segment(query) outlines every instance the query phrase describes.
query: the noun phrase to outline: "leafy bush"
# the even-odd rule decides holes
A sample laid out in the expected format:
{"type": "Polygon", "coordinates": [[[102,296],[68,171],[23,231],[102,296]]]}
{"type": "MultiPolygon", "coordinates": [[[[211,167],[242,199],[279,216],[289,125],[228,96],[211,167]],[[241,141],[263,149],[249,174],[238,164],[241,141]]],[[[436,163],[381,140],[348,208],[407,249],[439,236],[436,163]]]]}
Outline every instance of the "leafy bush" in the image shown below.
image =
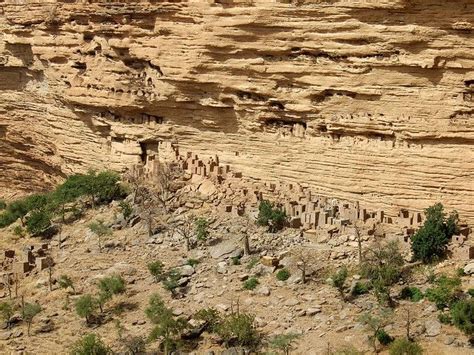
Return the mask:
{"type": "Polygon", "coordinates": [[[190,259],[187,260],[187,265],[194,267],[198,265],[200,263],[199,260],[190,258],[190,259]]]}
{"type": "Polygon", "coordinates": [[[257,219],[257,224],[263,226],[268,226],[268,232],[275,233],[283,228],[285,224],[287,217],[285,212],[277,207],[275,207],[270,201],[265,200],[260,202],[259,207],[259,213],[257,219]]]}
{"type": "Polygon", "coordinates": [[[231,258],[231,261],[232,265],[241,265],[241,262],[240,257],[236,256],[235,256],[231,258]]]}
{"type": "Polygon", "coordinates": [[[438,320],[443,324],[451,325],[452,323],[452,319],[450,315],[450,314],[445,313],[442,313],[438,314],[438,320]]]}
{"type": "Polygon", "coordinates": [[[247,290],[254,290],[259,284],[259,282],[257,278],[255,277],[250,277],[250,278],[243,282],[243,288],[247,290]]]}
{"type": "Polygon", "coordinates": [[[147,267],[152,276],[155,278],[155,282],[160,282],[162,279],[164,275],[164,264],[159,260],[157,260],[153,262],[147,264],[147,267]]]}
{"type": "Polygon", "coordinates": [[[44,232],[51,226],[51,214],[44,210],[33,210],[26,220],[26,228],[29,234],[33,235],[33,236],[42,234],[44,232]]]}
{"type": "Polygon", "coordinates": [[[163,287],[167,290],[171,292],[172,296],[176,296],[176,290],[179,286],[179,281],[181,278],[181,273],[176,269],[171,269],[167,274],[165,279],[163,280],[162,281],[163,287]]]}
{"type": "Polygon", "coordinates": [[[460,277],[466,276],[466,275],[463,268],[457,268],[456,270],[456,274],[459,278],[460,277]]]}
{"type": "Polygon", "coordinates": [[[105,225],[104,221],[100,220],[92,222],[91,222],[88,227],[89,227],[90,231],[96,235],[98,239],[99,252],[102,248],[102,244],[101,242],[102,238],[108,236],[112,235],[112,231],[109,227],[105,225]]]}
{"type": "Polygon", "coordinates": [[[124,201],[120,201],[119,206],[121,210],[121,212],[126,220],[130,217],[133,211],[133,209],[130,203],[126,201],[122,200],[124,201]]]}
{"type": "Polygon", "coordinates": [[[88,323],[89,324],[91,320],[91,317],[94,313],[96,309],[96,302],[92,296],[88,294],[85,294],[77,299],[75,303],[75,308],[76,312],[80,317],[85,318],[87,324],[88,323]]]}
{"type": "Polygon", "coordinates": [[[412,244],[411,246],[415,259],[428,263],[434,260],[445,256],[448,244],[450,239],[458,230],[457,224],[458,222],[458,214],[454,210],[447,218],[444,212],[444,206],[440,203],[438,203],[425,210],[426,219],[423,225],[415,234],[412,239],[412,244]]]}
{"type": "Polygon", "coordinates": [[[342,267],[334,274],[333,274],[331,278],[333,282],[333,286],[337,289],[343,299],[345,298],[344,293],[344,286],[348,275],[348,271],[346,267],[342,267]]]}
{"type": "Polygon", "coordinates": [[[372,289],[372,286],[370,282],[357,281],[351,292],[352,295],[355,296],[366,294],[372,289]]]}
{"type": "Polygon", "coordinates": [[[7,205],[7,204],[4,200],[0,199],[0,210],[2,210],[6,209],[7,205]]]}
{"type": "Polygon", "coordinates": [[[58,280],[58,283],[60,287],[64,289],[71,288],[75,294],[75,289],[74,284],[72,280],[69,276],[65,275],[61,275],[58,280]]]}
{"type": "Polygon", "coordinates": [[[379,329],[376,333],[376,337],[380,344],[385,345],[385,346],[391,343],[394,339],[383,329],[379,329]]]}
{"type": "Polygon", "coordinates": [[[423,299],[423,294],[419,288],[415,287],[408,287],[408,286],[403,288],[400,294],[400,298],[403,299],[407,299],[412,301],[413,302],[417,302],[423,299]]]}
{"type": "Polygon", "coordinates": [[[283,268],[277,272],[276,277],[279,281],[284,281],[288,280],[288,279],[291,275],[289,271],[287,269],[283,268]]]}
{"type": "Polygon", "coordinates": [[[209,234],[208,228],[209,226],[209,222],[204,218],[197,218],[195,221],[195,230],[196,236],[198,240],[203,241],[207,239],[209,234]]]}
{"type": "Polygon", "coordinates": [[[204,321],[206,323],[206,327],[209,332],[216,332],[219,325],[221,321],[221,317],[218,311],[213,308],[210,308],[206,309],[202,309],[197,312],[194,316],[193,318],[195,319],[204,321]]]}
{"type": "Polygon", "coordinates": [[[10,320],[14,313],[14,309],[11,303],[9,302],[1,302],[0,305],[0,315],[3,321],[7,324],[8,328],[10,328],[10,320]]]}
{"type": "Polygon", "coordinates": [[[428,300],[435,303],[438,309],[443,309],[452,305],[459,299],[460,291],[461,280],[457,277],[449,277],[445,275],[441,275],[435,282],[436,287],[431,288],[427,289],[425,295],[428,300]]]}
{"type": "Polygon", "coordinates": [[[474,336],[474,299],[469,299],[457,302],[454,306],[451,311],[452,321],[454,325],[467,335],[471,340],[474,336]]]}
{"type": "Polygon", "coordinates": [[[469,288],[471,289],[468,289],[467,293],[472,297],[474,297],[474,288],[469,288]]]}
{"type": "Polygon", "coordinates": [[[254,324],[255,317],[252,315],[244,313],[232,313],[223,320],[218,327],[217,332],[227,347],[232,346],[239,346],[251,348],[255,348],[260,343],[261,337],[254,324]]]}
{"type": "Polygon", "coordinates": [[[179,345],[182,331],[188,327],[187,321],[183,318],[175,318],[172,309],[166,307],[161,297],[157,294],[153,294],[150,298],[149,305],[145,310],[146,315],[155,326],[149,336],[150,340],[162,339],[162,344],[164,348],[164,353],[167,354],[172,350],[176,350],[179,345]]]}
{"type": "Polygon", "coordinates": [[[109,347],[106,346],[99,337],[94,334],[87,334],[73,344],[71,350],[71,355],[104,355],[113,354],[109,347]]]}
{"type": "Polygon", "coordinates": [[[99,280],[98,287],[99,288],[98,303],[102,312],[103,310],[103,305],[115,295],[125,293],[125,281],[122,277],[117,275],[112,276],[103,278],[99,280]]]}
{"type": "Polygon", "coordinates": [[[25,232],[24,227],[23,229],[20,225],[16,225],[18,226],[15,226],[13,230],[13,234],[18,237],[24,237],[26,233],[25,232]]]}
{"type": "Polygon", "coordinates": [[[293,344],[294,342],[300,335],[293,333],[289,333],[287,334],[283,334],[277,335],[270,339],[269,344],[271,348],[276,349],[281,351],[285,354],[289,354],[289,351],[293,348],[293,344]]]}
{"type": "Polygon", "coordinates": [[[22,308],[22,318],[27,324],[27,331],[28,335],[30,335],[30,331],[31,325],[35,316],[39,313],[40,313],[42,309],[40,305],[36,303],[25,303],[22,308]]]}
{"type": "Polygon", "coordinates": [[[423,351],[420,345],[407,339],[396,339],[390,346],[389,350],[389,354],[392,355],[420,355],[424,352],[423,351]]]}

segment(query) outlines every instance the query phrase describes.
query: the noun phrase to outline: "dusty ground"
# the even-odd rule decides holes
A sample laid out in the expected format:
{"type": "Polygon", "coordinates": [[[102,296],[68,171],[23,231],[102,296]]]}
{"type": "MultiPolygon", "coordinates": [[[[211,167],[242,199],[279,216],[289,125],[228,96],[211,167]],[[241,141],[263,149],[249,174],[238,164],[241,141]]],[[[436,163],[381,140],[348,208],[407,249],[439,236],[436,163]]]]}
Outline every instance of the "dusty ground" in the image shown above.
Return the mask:
{"type": "MultiPolygon", "coordinates": [[[[334,288],[324,283],[327,273],[317,273],[313,280],[305,285],[277,281],[274,274],[258,265],[249,270],[250,258],[243,258],[241,265],[228,265],[226,274],[219,274],[216,270],[217,260],[209,257],[207,246],[187,253],[183,243],[165,240],[160,244],[147,244],[148,238],[140,226],[115,231],[111,239],[120,242],[119,246],[99,252],[97,241],[88,231],[87,224],[93,219],[111,220],[116,212],[113,207],[105,207],[97,211],[91,211],[81,220],[64,228],[65,241],[61,250],[54,246],[52,252],[56,265],[53,270],[53,279],[65,274],[74,280],[78,294],[95,293],[94,279],[113,272],[121,274],[127,280],[127,291],[106,305],[106,322],[99,327],[90,328],[76,315],[72,304],[77,295],[70,295],[71,304],[65,309],[66,292],[55,285],[53,291],[48,290],[48,271],[35,272],[20,281],[18,295],[23,295],[27,302],[38,301],[44,309],[33,322],[31,336],[26,335],[26,324],[20,324],[13,327],[9,340],[0,340],[0,353],[58,354],[67,352],[71,344],[84,334],[94,332],[117,351],[121,350],[117,320],[123,329],[123,334],[147,336],[152,328],[144,313],[150,294],[159,293],[169,305],[184,315],[190,315],[201,308],[214,307],[225,312],[238,302],[240,309],[255,314],[259,329],[266,335],[295,332],[300,334],[294,354],[325,354],[329,351],[351,346],[370,353],[366,329],[356,321],[363,312],[377,307],[376,299],[368,295],[357,298],[353,303],[342,302],[334,288]],[[159,259],[168,267],[183,265],[188,258],[201,259],[189,284],[190,288],[185,299],[171,299],[170,294],[161,285],[154,282],[146,267],[147,262],[159,259]],[[259,278],[261,286],[269,287],[270,296],[242,289],[242,275],[255,273],[259,271],[265,273],[259,278]],[[54,323],[54,330],[46,333],[37,333],[47,319],[54,323]],[[321,312],[311,316],[303,314],[311,308],[319,308],[321,312]]],[[[418,303],[402,302],[393,317],[393,324],[385,328],[393,336],[403,336],[405,332],[405,314],[408,306],[417,320],[412,328],[427,354],[461,354],[474,353],[471,349],[445,344],[450,337],[466,344],[466,338],[453,327],[443,325],[440,335],[429,338],[422,334],[424,321],[438,317],[435,308],[428,300],[418,303]]],[[[23,245],[39,243],[39,240],[25,239],[14,240],[8,231],[2,231],[1,247],[21,250],[23,245]]],[[[219,349],[210,336],[204,336],[195,353],[204,354],[210,349],[219,349]]],[[[327,245],[320,245],[319,263],[325,264],[327,245]]],[[[226,217],[227,221],[217,221],[221,226],[224,222],[231,226],[239,222],[226,217]]],[[[216,236],[225,240],[236,236],[230,232],[216,236]]],[[[158,349],[158,342],[148,345],[149,351],[158,349]]],[[[455,265],[447,265],[446,269],[452,270],[455,265]]],[[[297,270],[289,266],[294,275],[297,270]]],[[[465,278],[466,285],[471,281],[465,278]]]]}

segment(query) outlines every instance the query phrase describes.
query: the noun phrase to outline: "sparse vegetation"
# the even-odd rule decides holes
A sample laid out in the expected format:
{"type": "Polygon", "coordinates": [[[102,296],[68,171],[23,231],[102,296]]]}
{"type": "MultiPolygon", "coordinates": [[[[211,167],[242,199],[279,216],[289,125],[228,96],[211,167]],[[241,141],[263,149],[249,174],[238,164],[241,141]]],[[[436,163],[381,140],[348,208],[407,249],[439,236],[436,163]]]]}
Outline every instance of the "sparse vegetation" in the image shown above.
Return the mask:
{"type": "Polygon", "coordinates": [[[208,308],[206,309],[202,309],[197,312],[194,316],[193,318],[195,319],[204,321],[206,324],[206,329],[210,332],[216,332],[219,325],[222,319],[219,313],[216,309],[212,308],[208,308]]]}
{"type": "Polygon", "coordinates": [[[472,299],[462,300],[456,303],[453,307],[451,311],[452,323],[469,337],[470,341],[472,342],[474,335],[474,299],[470,298],[472,299]]]}
{"type": "Polygon", "coordinates": [[[120,294],[125,292],[125,283],[124,279],[120,276],[114,275],[115,276],[106,277],[100,280],[98,284],[99,292],[97,300],[99,307],[101,312],[103,312],[103,307],[105,303],[109,300],[115,295],[120,294]]]}
{"type": "Polygon", "coordinates": [[[402,299],[409,300],[413,302],[417,302],[423,299],[424,296],[422,292],[419,288],[415,287],[409,287],[407,286],[402,289],[400,294],[400,298],[402,299]]]}
{"type": "Polygon", "coordinates": [[[284,228],[287,218],[286,213],[279,208],[274,206],[271,202],[265,200],[260,202],[259,207],[259,213],[257,219],[257,224],[263,226],[267,226],[269,232],[274,233],[284,228]]]}
{"type": "Polygon", "coordinates": [[[187,261],[187,265],[189,265],[193,267],[197,266],[200,263],[199,260],[195,259],[188,259],[187,261]]]}
{"type": "Polygon", "coordinates": [[[173,314],[172,309],[166,307],[163,300],[156,293],[150,297],[148,308],[147,306],[145,313],[151,322],[155,325],[149,337],[150,340],[154,340],[161,339],[161,343],[164,353],[167,354],[179,348],[180,343],[180,335],[188,326],[187,321],[183,318],[176,318],[173,314]]]}
{"type": "Polygon", "coordinates": [[[93,297],[89,294],[85,294],[76,300],[75,304],[75,308],[76,312],[80,317],[85,318],[87,324],[91,324],[91,318],[93,315],[96,309],[96,302],[93,297]]]}
{"type": "Polygon", "coordinates": [[[389,324],[392,313],[387,310],[381,310],[378,314],[366,313],[361,316],[360,322],[365,325],[367,329],[372,333],[369,336],[369,340],[376,354],[378,351],[377,344],[377,340],[379,340],[379,335],[382,334],[381,338],[385,338],[385,334],[380,332],[384,331],[384,327],[385,327],[389,324]]]}
{"type": "Polygon", "coordinates": [[[253,276],[249,278],[243,282],[243,288],[247,290],[254,290],[259,284],[259,282],[257,278],[253,276]]]}
{"type": "Polygon", "coordinates": [[[288,280],[291,275],[289,271],[287,269],[283,268],[277,272],[276,277],[279,281],[284,281],[288,280]]]}
{"type": "Polygon", "coordinates": [[[22,318],[27,324],[27,334],[30,335],[30,330],[33,320],[37,314],[41,312],[42,309],[40,305],[36,303],[25,303],[22,307],[22,312],[21,310],[22,318]]]}
{"type": "Polygon", "coordinates": [[[369,293],[372,288],[371,282],[357,281],[354,286],[354,287],[351,292],[352,296],[356,296],[365,294],[369,293]]]}
{"type": "Polygon", "coordinates": [[[103,250],[102,249],[102,240],[104,237],[112,235],[112,231],[109,227],[105,225],[104,221],[100,220],[99,220],[89,224],[89,227],[90,231],[96,235],[98,240],[99,251],[103,250]]]}
{"type": "Polygon", "coordinates": [[[6,324],[9,329],[11,326],[10,320],[14,313],[14,309],[12,303],[10,302],[5,301],[0,303],[0,314],[1,318],[6,324]]]}
{"type": "Polygon", "coordinates": [[[171,269],[166,275],[166,276],[162,281],[162,283],[165,289],[171,292],[171,293],[174,298],[177,294],[176,290],[179,286],[179,281],[181,278],[181,273],[176,269],[171,269]]]}
{"type": "Polygon", "coordinates": [[[108,346],[106,346],[98,336],[94,334],[87,334],[73,344],[71,350],[71,355],[105,355],[112,354],[112,352],[108,346]]]}
{"type": "Polygon", "coordinates": [[[423,225],[415,234],[412,239],[412,249],[415,259],[428,263],[445,256],[448,244],[452,236],[457,232],[458,216],[457,212],[453,211],[447,218],[442,203],[438,203],[425,210],[426,219],[423,225]]]}
{"type": "Polygon", "coordinates": [[[164,276],[164,265],[160,260],[156,260],[156,261],[148,263],[147,267],[149,271],[154,278],[156,282],[161,282],[164,276]]]}
{"type": "Polygon", "coordinates": [[[423,352],[421,346],[416,343],[411,341],[407,339],[396,339],[390,346],[389,350],[389,354],[392,355],[421,355],[423,352]]]}
{"type": "Polygon", "coordinates": [[[196,236],[199,241],[204,241],[208,239],[209,233],[208,226],[209,228],[209,223],[207,219],[200,217],[202,218],[197,218],[195,221],[195,232],[196,236]]]}
{"type": "Polygon", "coordinates": [[[127,201],[123,200],[124,201],[120,201],[119,205],[122,214],[126,221],[127,220],[128,220],[132,214],[133,212],[133,208],[131,204],[127,201]]]}
{"type": "Polygon", "coordinates": [[[332,277],[333,285],[338,291],[341,298],[341,299],[345,301],[345,292],[344,294],[345,286],[345,282],[347,278],[348,274],[348,271],[346,267],[341,267],[332,277]]]}
{"type": "Polygon", "coordinates": [[[283,334],[277,335],[270,339],[269,344],[272,349],[274,349],[282,351],[285,355],[289,355],[291,350],[293,349],[294,343],[299,337],[300,336],[298,334],[290,333],[287,334],[283,334]]]}
{"type": "Polygon", "coordinates": [[[445,275],[440,275],[435,282],[435,287],[430,288],[426,291],[425,295],[428,300],[435,303],[438,309],[442,310],[446,307],[450,307],[460,298],[461,293],[460,289],[461,281],[458,277],[449,277],[445,275]]]}
{"type": "Polygon", "coordinates": [[[253,315],[245,313],[236,313],[232,313],[224,318],[218,327],[217,332],[226,347],[238,346],[247,347],[251,349],[255,349],[261,341],[261,337],[257,330],[254,322],[255,318],[253,315]]]}
{"type": "Polygon", "coordinates": [[[76,292],[73,281],[72,280],[69,276],[65,275],[61,275],[58,279],[58,283],[60,287],[61,288],[66,290],[70,287],[73,291],[73,293],[77,293],[76,292]]]}

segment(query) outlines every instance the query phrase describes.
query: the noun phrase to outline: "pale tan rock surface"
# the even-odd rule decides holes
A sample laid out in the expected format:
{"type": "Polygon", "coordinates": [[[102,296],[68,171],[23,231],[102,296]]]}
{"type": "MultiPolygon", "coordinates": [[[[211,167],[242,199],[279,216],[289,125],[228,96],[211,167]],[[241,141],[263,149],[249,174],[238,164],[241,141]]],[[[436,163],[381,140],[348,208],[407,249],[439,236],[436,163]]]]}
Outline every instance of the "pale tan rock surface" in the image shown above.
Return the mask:
{"type": "Polygon", "coordinates": [[[298,1],[293,4],[266,1],[174,2],[24,1],[0,0],[0,197],[10,197],[13,193],[43,189],[67,174],[98,168],[122,169],[140,160],[144,149],[156,149],[156,142],[171,140],[201,155],[214,154],[248,176],[261,179],[307,182],[317,193],[360,202],[386,210],[404,207],[420,209],[438,200],[459,211],[462,217],[474,223],[474,4],[472,0],[350,1],[298,1]]]}

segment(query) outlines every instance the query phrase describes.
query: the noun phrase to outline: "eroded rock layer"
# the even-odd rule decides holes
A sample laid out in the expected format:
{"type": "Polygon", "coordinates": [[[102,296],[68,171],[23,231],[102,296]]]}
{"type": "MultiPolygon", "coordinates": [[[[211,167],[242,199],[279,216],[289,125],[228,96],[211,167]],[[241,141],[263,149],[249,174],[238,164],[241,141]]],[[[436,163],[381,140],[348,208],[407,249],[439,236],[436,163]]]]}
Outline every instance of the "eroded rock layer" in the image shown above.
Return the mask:
{"type": "Polygon", "coordinates": [[[17,191],[41,190],[69,173],[105,167],[121,170],[145,158],[150,151],[158,151],[160,142],[170,141],[202,155],[218,154],[220,159],[256,179],[306,182],[318,193],[359,202],[386,210],[402,207],[420,209],[438,200],[459,211],[463,218],[474,223],[474,4],[472,0],[314,1],[214,1],[179,2],[143,1],[4,1],[0,1],[0,196],[8,196],[17,191]]]}

